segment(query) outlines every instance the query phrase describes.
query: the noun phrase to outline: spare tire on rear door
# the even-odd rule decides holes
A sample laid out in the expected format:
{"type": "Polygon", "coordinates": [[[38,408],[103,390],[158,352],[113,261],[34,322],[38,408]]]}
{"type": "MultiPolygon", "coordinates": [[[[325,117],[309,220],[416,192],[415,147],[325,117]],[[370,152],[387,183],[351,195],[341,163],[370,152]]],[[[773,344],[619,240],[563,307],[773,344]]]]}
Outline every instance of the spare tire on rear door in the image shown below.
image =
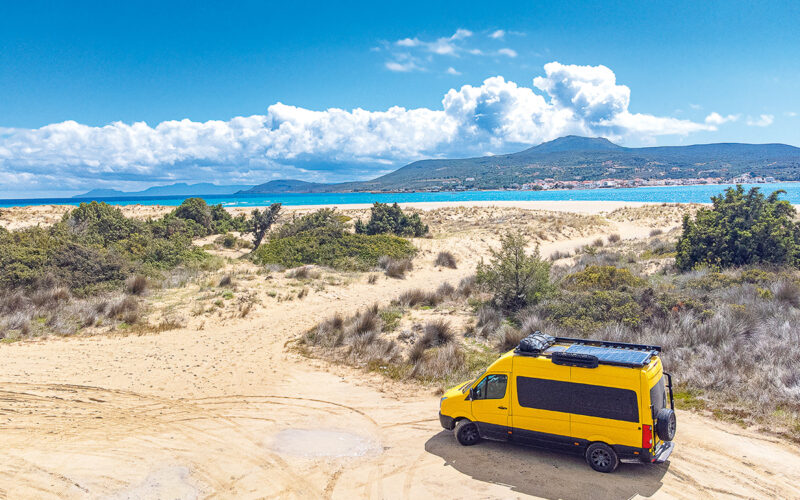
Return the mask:
{"type": "Polygon", "coordinates": [[[676,431],[676,419],[674,410],[667,408],[663,408],[657,413],[656,420],[656,432],[659,438],[664,441],[673,441],[676,431]]]}

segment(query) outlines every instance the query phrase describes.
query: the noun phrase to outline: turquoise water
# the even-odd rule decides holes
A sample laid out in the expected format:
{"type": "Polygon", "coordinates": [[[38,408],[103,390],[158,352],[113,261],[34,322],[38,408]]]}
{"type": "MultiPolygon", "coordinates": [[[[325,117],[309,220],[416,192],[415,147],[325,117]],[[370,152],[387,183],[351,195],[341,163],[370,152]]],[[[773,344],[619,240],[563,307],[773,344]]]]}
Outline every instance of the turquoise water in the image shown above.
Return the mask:
{"type": "MultiPolygon", "coordinates": [[[[565,200],[697,203],[709,202],[711,196],[732,185],[697,185],[687,186],[576,190],[530,191],[485,191],[398,193],[329,193],[295,194],[219,195],[200,196],[211,204],[219,203],[232,207],[262,206],[277,202],[287,205],[341,205],[380,202],[447,202],[470,201],[533,201],[537,200],[554,201],[565,200]]],[[[159,196],[135,198],[98,198],[96,200],[118,205],[129,205],[133,204],[178,206],[188,196],[159,196]]],[[[58,198],[0,200],[0,207],[28,206],[52,204],[77,204],[90,199],[58,198]]],[[[780,188],[787,192],[782,198],[800,205],[800,182],[787,182],[744,186],[748,188],[757,185],[767,194],[780,188]]]]}

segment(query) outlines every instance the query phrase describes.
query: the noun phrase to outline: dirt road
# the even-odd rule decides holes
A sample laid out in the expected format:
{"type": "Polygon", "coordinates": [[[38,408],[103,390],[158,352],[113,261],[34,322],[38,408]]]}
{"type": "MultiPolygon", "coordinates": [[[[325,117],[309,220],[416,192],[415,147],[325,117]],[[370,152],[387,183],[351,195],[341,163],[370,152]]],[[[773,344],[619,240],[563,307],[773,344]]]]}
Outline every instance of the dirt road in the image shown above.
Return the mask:
{"type": "Polygon", "coordinates": [[[306,299],[263,308],[246,319],[212,325],[202,330],[185,329],[144,336],[102,336],[0,345],[0,498],[501,498],[535,496],[544,498],[719,497],[768,498],[800,498],[800,452],[777,439],[685,412],[679,412],[677,448],[670,462],[657,466],[623,465],[610,476],[593,472],[580,458],[493,442],[462,448],[437,422],[438,397],[429,389],[391,382],[374,375],[298,357],[285,350],[285,343],[331,313],[368,306],[377,297],[387,300],[405,289],[459,280],[466,270],[439,271],[425,266],[403,280],[382,280],[376,285],[359,284],[309,295],[306,299]]]}

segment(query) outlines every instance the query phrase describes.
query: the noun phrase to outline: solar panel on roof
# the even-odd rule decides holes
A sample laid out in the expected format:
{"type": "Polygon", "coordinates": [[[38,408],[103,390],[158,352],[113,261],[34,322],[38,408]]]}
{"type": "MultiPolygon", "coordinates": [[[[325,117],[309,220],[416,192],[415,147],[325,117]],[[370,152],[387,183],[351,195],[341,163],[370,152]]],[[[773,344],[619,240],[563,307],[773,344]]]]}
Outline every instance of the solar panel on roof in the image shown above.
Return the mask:
{"type": "Polygon", "coordinates": [[[651,356],[651,352],[647,351],[631,350],[614,348],[591,346],[587,345],[573,344],[567,348],[565,352],[571,353],[592,355],[597,357],[600,362],[606,363],[626,365],[642,366],[647,363],[651,356]]]}

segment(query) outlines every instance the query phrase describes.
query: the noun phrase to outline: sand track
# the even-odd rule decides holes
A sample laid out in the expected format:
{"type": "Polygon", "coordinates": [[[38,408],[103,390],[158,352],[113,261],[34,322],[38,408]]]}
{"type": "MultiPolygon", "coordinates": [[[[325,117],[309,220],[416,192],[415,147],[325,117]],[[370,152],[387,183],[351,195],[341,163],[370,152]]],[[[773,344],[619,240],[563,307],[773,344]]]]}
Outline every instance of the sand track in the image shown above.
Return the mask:
{"type": "MultiPolygon", "coordinates": [[[[471,266],[442,271],[423,264],[405,280],[384,280],[375,285],[359,282],[330,294],[311,294],[303,301],[271,305],[244,319],[199,330],[186,329],[145,336],[70,338],[2,345],[3,372],[0,376],[0,498],[501,498],[531,496],[546,498],[716,497],[739,498],[800,498],[800,453],[777,438],[690,413],[679,412],[677,447],[669,463],[656,466],[624,465],[613,475],[593,473],[581,458],[501,443],[486,443],[468,448],[459,446],[450,433],[441,430],[437,417],[438,398],[430,389],[387,381],[379,376],[298,357],[285,350],[285,343],[334,311],[349,312],[415,287],[433,287],[445,280],[456,282],[471,266]],[[286,453],[287,440],[297,439],[296,449],[286,453]]],[[[483,249],[465,244],[457,250],[464,261],[474,260],[483,249]]],[[[543,246],[544,252],[588,241],[584,239],[543,246]]],[[[431,251],[445,242],[428,241],[431,251]]],[[[647,230],[633,228],[629,233],[635,236],[647,230]]]]}

